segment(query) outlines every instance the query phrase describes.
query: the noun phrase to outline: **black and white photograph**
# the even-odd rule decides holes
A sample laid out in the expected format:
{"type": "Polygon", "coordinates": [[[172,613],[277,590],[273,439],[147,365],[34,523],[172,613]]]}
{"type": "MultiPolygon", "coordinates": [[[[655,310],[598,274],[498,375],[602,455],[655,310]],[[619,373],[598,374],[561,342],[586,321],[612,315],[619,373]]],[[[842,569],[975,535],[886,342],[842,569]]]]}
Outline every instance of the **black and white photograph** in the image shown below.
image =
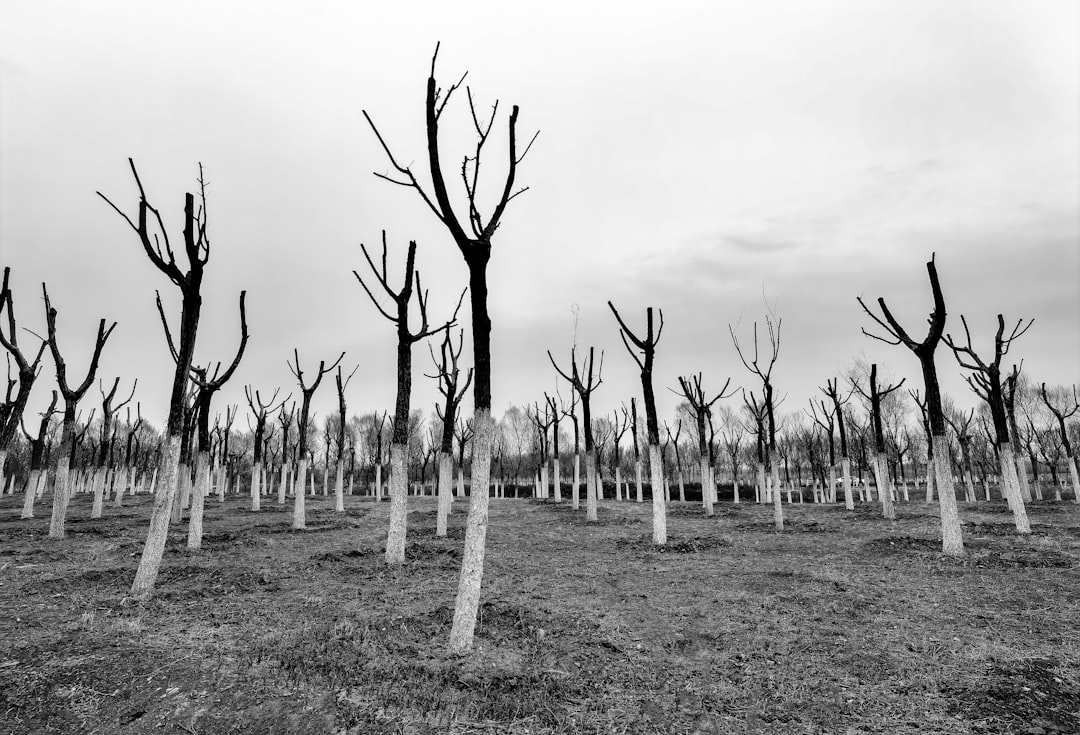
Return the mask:
{"type": "Polygon", "coordinates": [[[1080,735],[1080,4],[1066,0],[646,0],[533,3],[503,2],[0,0],[0,618],[0,735],[547,735],[1080,735]]]}

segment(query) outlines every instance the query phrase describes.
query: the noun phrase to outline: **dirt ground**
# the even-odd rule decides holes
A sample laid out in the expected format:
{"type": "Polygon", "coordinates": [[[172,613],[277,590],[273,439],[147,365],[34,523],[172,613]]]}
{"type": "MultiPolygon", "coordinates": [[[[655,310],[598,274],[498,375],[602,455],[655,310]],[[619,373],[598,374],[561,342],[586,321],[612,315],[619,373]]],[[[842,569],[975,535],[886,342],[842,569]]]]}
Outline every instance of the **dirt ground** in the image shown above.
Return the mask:
{"type": "Polygon", "coordinates": [[[789,530],[773,532],[770,508],[722,503],[711,520],[695,505],[671,506],[668,550],[650,547],[650,506],[603,501],[598,524],[552,501],[492,500],[483,607],[475,652],[463,658],[446,654],[467,503],[456,502],[448,539],[434,539],[435,503],[431,498],[410,498],[407,562],[390,569],[380,556],[389,505],[349,496],[345,514],[333,513],[331,498],[309,498],[308,531],[291,531],[290,512],[269,501],[255,514],[244,499],[208,500],[203,551],[185,551],[186,523],[171,532],[154,600],[136,605],[126,598],[147,529],[150,499],[142,495],[92,521],[87,495],[72,500],[66,540],[47,539],[48,507],[40,503],[37,520],[19,521],[21,497],[0,498],[0,605],[6,633],[0,640],[0,733],[406,733],[1080,733],[1080,505],[1038,502],[1030,507],[1033,535],[1016,537],[1004,503],[961,505],[968,556],[956,561],[940,555],[934,506],[901,503],[895,523],[880,519],[875,506],[785,506],[789,530]]]}

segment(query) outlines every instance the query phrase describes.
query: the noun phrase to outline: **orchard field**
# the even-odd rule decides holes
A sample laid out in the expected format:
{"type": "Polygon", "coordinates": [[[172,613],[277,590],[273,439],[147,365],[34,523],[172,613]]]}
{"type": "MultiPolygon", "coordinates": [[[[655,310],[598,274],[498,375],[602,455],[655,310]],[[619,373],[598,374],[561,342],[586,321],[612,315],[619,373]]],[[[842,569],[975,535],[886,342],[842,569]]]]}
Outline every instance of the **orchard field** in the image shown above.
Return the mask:
{"type": "Polygon", "coordinates": [[[387,566],[383,557],[389,503],[348,496],[344,513],[333,512],[333,497],[310,497],[307,531],[290,528],[291,510],[268,502],[260,514],[248,511],[248,498],[208,499],[202,551],[184,549],[186,523],[171,530],[154,598],[142,604],[127,598],[146,533],[151,497],[139,494],[101,519],[91,520],[89,494],[73,496],[65,540],[47,539],[48,518],[20,520],[16,497],[0,500],[0,605],[9,631],[0,641],[0,732],[12,733],[619,733],[1080,733],[1080,506],[1070,503],[1030,503],[1031,536],[1017,536],[1004,501],[960,505],[967,554],[961,560],[942,556],[937,504],[899,503],[896,521],[883,520],[876,504],[787,505],[785,532],[773,531],[771,507],[721,501],[710,519],[693,503],[669,505],[669,543],[665,549],[650,544],[650,504],[601,500],[597,523],[555,501],[492,499],[481,612],[473,654],[453,657],[445,650],[461,563],[466,503],[456,502],[447,539],[435,538],[436,500],[411,497],[405,564],[387,566]]]}

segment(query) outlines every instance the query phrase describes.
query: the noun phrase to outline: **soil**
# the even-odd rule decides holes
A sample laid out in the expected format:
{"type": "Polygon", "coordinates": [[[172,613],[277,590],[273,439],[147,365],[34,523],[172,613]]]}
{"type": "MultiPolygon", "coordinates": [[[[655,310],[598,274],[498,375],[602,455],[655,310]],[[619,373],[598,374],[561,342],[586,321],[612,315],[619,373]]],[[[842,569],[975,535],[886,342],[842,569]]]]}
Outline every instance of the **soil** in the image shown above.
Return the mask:
{"type": "Polygon", "coordinates": [[[839,506],[785,504],[785,531],[773,529],[771,506],[719,503],[709,519],[697,503],[670,504],[668,547],[652,547],[650,503],[603,501],[592,524],[566,502],[492,499],[484,592],[474,651],[463,657],[447,653],[468,502],[456,500],[447,538],[435,538],[435,499],[411,497],[406,563],[389,567],[382,556],[389,504],[347,495],[345,513],[333,512],[333,497],[308,497],[307,531],[291,530],[291,502],[280,509],[272,496],[253,514],[246,498],[207,499],[203,549],[186,550],[186,522],[172,529],[153,599],[140,605],[127,597],[148,527],[150,498],[137,495],[91,522],[89,495],[72,499],[64,540],[47,539],[48,503],[38,503],[36,519],[20,520],[21,496],[0,497],[0,605],[8,631],[0,640],[0,733],[196,734],[255,733],[663,733],[1080,733],[1080,506],[1049,501],[1030,505],[1033,533],[1021,538],[996,503],[961,504],[967,554],[959,559],[942,555],[935,506],[900,502],[896,521],[885,521],[872,503],[851,514],[839,506]]]}

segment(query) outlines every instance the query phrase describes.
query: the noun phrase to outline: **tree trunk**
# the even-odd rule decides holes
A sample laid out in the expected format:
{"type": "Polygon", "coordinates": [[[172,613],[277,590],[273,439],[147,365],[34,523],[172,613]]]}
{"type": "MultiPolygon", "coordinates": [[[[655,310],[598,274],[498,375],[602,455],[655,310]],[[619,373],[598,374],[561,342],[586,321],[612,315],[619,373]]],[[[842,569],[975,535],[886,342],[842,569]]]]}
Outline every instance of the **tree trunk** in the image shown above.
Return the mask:
{"type": "Polygon", "coordinates": [[[1068,465],[1073,491],[1073,502],[1080,505],[1080,471],[1078,471],[1077,462],[1077,458],[1074,456],[1068,458],[1068,465]]]}
{"type": "MultiPolygon", "coordinates": [[[[708,458],[702,455],[699,465],[701,491],[705,517],[710,517],[714,515],[713,502],[712,494],[708,491],[709,477],[708,458]]],[[[682,477],[680,472],[680,501],[684,500],[682,484],[682,477]]]]}
{"type": "Polygon", "coordinates": [[[389,524],[385,553],[385,559],[388,564],[403,564],[405,559],[407,511],[407,498],[406,445],[393,443],[390,446],[390,501],[389,524]]]}
{"type": "Polygon", "coordinates": [[[875,453],[872,458],[872,468],[882,509],[883,518],[890,520],[895,520],[895,510],[893,505],[891,492],[889,487],[885,469],[883,466],[883,456],[879,453],[875,453]]]}
{"type": "Polygon", "coordinates": [[[376,502],[380,502],[382,497],[382,465],[381,460],[375,463],[375,481],[374,494],[376,502]]]}
{"type": "MultiPolygon", "coordinates": [[[[649,444],[648,448],[651,483],[653,489],[652,493],[652,507],[653,545],[665,546],[667,542],[666,505],[663,491],[657,492],[655,488],[663,486],[663,468],[659,444],[649,444]]],[[[640,471],[640,459],[637,466],[640,471]]],[[[639,485],[639,499],[640,497],[640,483],[639,485]]]]}
{"type": "Polygon", "coordinates": [[[39,479],[42,474],[40,469],[31,470],[25,490],[23,507],[20,518],[25,519],[34,518],[33,506],[39,483],[39,479]]]}
{"type": "Polygon", "coordinates": [[[850,511],[854,510],[854,500],[850,467],[850,459],[846,456],[841,459],[842,483],[845,499],[845,508],[850,511]]]}
{"type": "Polygon", "coordinates": [[[636,503],[643,503],[642,467],[642,463],[639,456],[635,461],[636,503]]]}
{"type": "Polygon", "coordinates": [[[49,538],[63,538],[65,534],[64,524],[73,482],[69,465],[70,460],[69,451],[65,451],[65,443],[61,442],[61,455],[58,460],[54,480],[52,513],[50,521],[50,528],[48,534],[49,538]]]}
{"type": "Polygon", "coordinates": [[[156,479],[159,473],[163,483],[154,496],[154,502],[147,539],[130,593],[135,600],[144,601],[151,597],[158,573],[166,541],[174,497],[177,491],[181,437],[177,435],[169,435],[165,441],[159,464],[159,470],[155,472],[152,485],[156,483],[156,479]]]}
{"type": "Polygon", "coordinates": [[[294,487],[294,501],[292,525],[293,529],[301,530],[306,528],[305,486],[307,477],[307,465],[308,459],[305,457],[299,460],[294,487]]]}
{"type": "Polygon", "coordinates": [[[827,503],[835,503],[836,473],[835,465],[830,465],[828,477],[829,486],[826,488],[824,493],[827,503]]]}
{"type": "Polygon", "coordinates": [[[1027,515],[1019,478],[1017,473],[1016,462],[1011,443],[1007,442],[999,444],[999,461],[1002,479],[1002,488],[1007,497],[1013,513],[1015,526],[1018,533],[1023,534],[1030,534],[1031,530],[1027,515]]]}
{"type": "MultiPolygon", "coordinates": [[[[960,556],[964,554],[963,536],[956,501],[951,468],[949,464],[948,441],[946,435],[936,435],[932,437],[933,453],[933,460],[927,475],[928,486],[932,486],[936,481],[942,530],[942,552],[951,556],[960,556]]],[[[932,497],[932,490],[928,490],[928,497],[932,497]]]]}
{"type": "Polygon", "coordinates": [[[209,452],[200,450],[196,455],[195,480],[192,495],[187,540],[187,549],[192,550],[197,550],[201,548],[201,542],[203,534],[203,523],[205,499],[210,493],[210,479],[209,452]]]}
{"type": "Polygon", "coordinates": [[[598,484],[598,479],[596,469],[596,461],[595,450],[586,452],[586,499],[587,521],[592,522],[597,521],[597,500],[599,491],[598,484]]]}
{"type": "Polygon", "coordinates": [[[493,423],[489,409],[481,408],[476,411],[474,419],[472,486],[463,557],[449,646],[450,652],[461,653],[471,648],[479,607],[487,533],[490,470],[493,423]]]}
{"type": "Polygon", "coordinates": [[[574,466],[572,492],[572,506],[573,510],[578,510],[580,506],[580,453],[575,453],[574,458],[574,466]]]}
{"type": "Polygon", "coordinates": [[[561,483],[561,479],[560,475],[561,469],[561,463],[559,460],[555,460],[553,467],[554,471],[553,483],[554,489],[554,498],[556,502],[562,502],[561,483]]]}
{"type": "Polygon", "coordinates": [[[774,527],[778,531],[783,531],[784,527],[783,510],[779,486],[775,484],[775,473],[769,473],[766,481],[770,487],[770,494],[772,498],[773,508],[774,527]]]}
{"type": "Polygon", "coordinates": [[[259,464],[256,462],[252,464],[250,476],[251,480],[250,484],[251,512],[257,512],[261,510],[261,496],[259,464]]]}
{"type": "MultiPolygon", "coordinates": [[[[1027,471],[1022,455],[1014,451],[1013,457],[1018,479],[1018,484],[1020,491],[1020,496],[1026,504],[1032,502],[1032,494],[1027,471]]],[[[1014,428],[1013,437],[1017,436],[1014,428]]]]}
{"type": "Polygon", "coordinates": [[[101,518],[103,510],[107,477],[107,469],[104,467],[99,467],[94,471],[93,486],[93,495],[92,508],[90,518],[95,519],[101,518]]]}
{"type": "Polygon", "coordinates": [[[447,533],[448,518],[451,508],[453,473],[453,461],[452,454],[440,451],[438,463],[438,486],[437,491],[438,503],[436,537],[445,537],[447,533]]]}
{"type": "Polygon", "coordinates": [[[288,466],[287,462],[283,461],[280,476],[280,482],[278,488],[278,495],[277,499],[278,505],[285,505],[286,501],[286,495],[288,487],[288,466]]]}
{"type": "Polygon", "coordinates": [[[545,460],[541,468],[540,476],[541,486],[541,498],[546,499],[550,496],[549,487],[548,462],[545,460]]]}

